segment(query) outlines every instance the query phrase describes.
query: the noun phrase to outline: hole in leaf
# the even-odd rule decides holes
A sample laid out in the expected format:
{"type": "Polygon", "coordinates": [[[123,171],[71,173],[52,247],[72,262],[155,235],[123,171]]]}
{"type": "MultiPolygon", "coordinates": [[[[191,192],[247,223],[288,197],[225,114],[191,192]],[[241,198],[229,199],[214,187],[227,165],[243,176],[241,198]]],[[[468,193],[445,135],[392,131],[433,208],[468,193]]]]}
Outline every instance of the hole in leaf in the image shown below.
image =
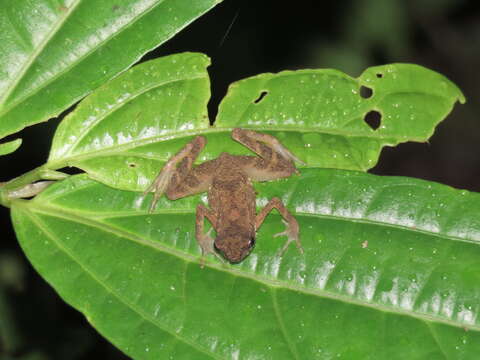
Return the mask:
{"type": "Polygon", "coordinates": [[[366,99],[370,98],[373,94],[373,90],[370,88],[365,86],[361,86],[360,89],[360,96],[365,99],[366,99]]]}
{"type": "Polygon", "coordinates": [[[254,103],[257,104],[264,99],[264,97],[269,93],[266,91],[262,91],[259,96],[255,101],[254,99],[254,103]]]}
{"type": "Polygon", "coordinates": [[[66,167],[64,168],[58,169],[58,171],[71,175],[75,175],[84,173],[84,171],[78,168],[72,167],[66,167]]]}
{"type": "Polygon", "coordinates": [[[376,76],[378,78],[382,78],[383,76],[383,74],[381,73],[377,73],[376,76]]]}
{"type": "Polygon", "coordinates": [[[135,163],[130,163],[127,165],[131,168],[134,168],[138,165],[135,163]]]}
{"type": "Polygon", "coordinates": [[[382,115],[380,112],[373,110],[365,114],[364,119],[364,120],[373,130],[377,130],[379,127],[381,123],[382,115]]]}

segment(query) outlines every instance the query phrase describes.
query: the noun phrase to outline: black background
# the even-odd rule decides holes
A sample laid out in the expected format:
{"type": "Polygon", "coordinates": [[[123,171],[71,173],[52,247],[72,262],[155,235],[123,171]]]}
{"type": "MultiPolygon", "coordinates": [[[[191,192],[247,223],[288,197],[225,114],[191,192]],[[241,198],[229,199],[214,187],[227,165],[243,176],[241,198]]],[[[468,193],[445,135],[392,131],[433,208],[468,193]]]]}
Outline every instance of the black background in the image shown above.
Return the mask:
{"type": "MultiPolygon", "coordinates": [[[[459,86],[467,98],[467,104],[455,106],[454,110],[438,128],[428,144],[408,143],[383,150],[379,163],[371,172],[382,175],[401,175],[425,179],[472,191],[480,191],[480,157],[478,151],[480,140],[480,105],[478,100],[480,92],[480,14],[478,1],[454,0],[355,0],[331,2],[299,0],[292,2],[273,0],[226,0],[210,12],[196,21],[168,42],[145,56],[143,60],[184,51],[196,51],[208,54],[212,59],[212,65],[209,69],[212,80],[212,99],[209,105],[210,116],[214,117],[217,105],[231,82],[263,72],[275,72],[287,69],[316,68],[335,68],[357,77],[366,67],[393,62],[417,63],[442,73],[459,86]]],[[[7,357],[0,333],[0,359],[55,359],[123,359],[127,358],[100,336],[86,321],[82,315],[64,303],[44,280],[39,277],[26,260],[15,238],[7,209],[0,208],[0,307],[6,307],[11,317],[10,322],[15,328],[17,343],[7,357]]],[[[1,182],[22,174],[45,162],[53,133],[60,119],[54,119],[48,122],[31,127],[19,133],[25,142],[17,152],[0,158],[1,182]]]]}

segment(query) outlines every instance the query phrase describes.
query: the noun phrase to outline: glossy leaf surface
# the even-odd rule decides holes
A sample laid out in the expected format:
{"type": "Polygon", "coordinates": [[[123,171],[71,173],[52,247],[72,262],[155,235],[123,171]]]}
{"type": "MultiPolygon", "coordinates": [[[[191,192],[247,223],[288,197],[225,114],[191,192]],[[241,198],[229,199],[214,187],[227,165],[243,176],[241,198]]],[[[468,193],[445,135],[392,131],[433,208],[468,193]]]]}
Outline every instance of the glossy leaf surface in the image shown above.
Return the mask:
{"type": "Polygon", "coordinates": [[[268,130],[278,136],[279,131],[289,132],[285,145],[295,153],[299,154],[309,166],[359,170],[367,170],[375,165],[383,146],[393,146],[406,141],[426,141],[433,133],[435,127],[450,111],[457,100],[463,104],[465,100],[460,90],[451,82],[440,74],[420,66],[411,64],[392,64],[368,68],[360,77],[353,78],[339,71],[330,69],[286,71],[275,74],[262,74],[232,84],[220,107],[216,123],[223,127],[242,126],[262,130],[268,130]]]}
{"type": "Polygon", "coordinates": [[[14,201],[12,208],[13,222],[22,247],[34,266],[65,300],[81,311],[102,334],[135,359],[256,359],[474,359],[480,351],[480,271],[480,195],[416,179],[375,176],[359,172],[325,169],[303,169],[301,176],[256,185],[260,208],[271,197],[280,196],[299,221],[305,254],[301,255],[293,245],[282,258],[275,255],[285,239],[272,236],[283,228],[277,213],[271,213],[260,230],[254,252],[240,265],[221,264],[215,259],[208,259],[203,270],[198,262],[200,253],[193,236],[196,203],[206,200],[202,195],[173,201],[162,198],[154,214],[147,213],[148,198],[144,203],[138,193],[115,190],[88,179],[85,175],[71,177],[50,187],[32,201],[14,201]]]}
{"type": "Polygon", "coordinates": [[[78,167],[88,172],[91,177],[115,187],[123,189],[142,190],[150,183],[161,166],[161,161],[173,154],[175,141],[192,136],[191,130],[207,129],[208,125],[207,103],[210,97],[209,80],[206,68],[209,64],[209,59],[204,55],[196,53],[185,53],[161,58],[140,64],[100,88],[80,104],[75,111],[67,116],[56,131],[47,165],[54,170],[68,165],[78,167]]]}
{"type": "Polygon", "coordinates": [[[424,141],[431,135],[436,124],[446,116],[457,99],[464,101],[462,94],[453,84],[439,74],[418,66],[399,64],[370,68],[357,80],[335,70],[310,70],[259,75],[233,84],[221,105],[215,127],[208,127],[207,103],[210,96],[207,68],[209,61],[203,54],[185,53],[154,60],[137,66],[100,88],[81,103],[61,124],[55,136],[47,168],[56,169],[69,165],[83,169],[93,178],[116,188],[138,191],[144,190],[167,160],[196,135],[204,134],[209,142],[197,161],[215,158],[224,151],[234,154],[250,154],[247,149],[229,138],[232,127],[246,127],[272,133],[310,167],[326,167],[365,170],[375,165],[382,147],[409,140],[424,141]],[[363,118],[372,108],[384,113],[383,124],[374,131],[364,122],[363,118]],[[374,90],[370,98],[362,98],[359,92],[364,83],[374,90]]]}
{"type": "Polygon", "coordinates": [[[170,38],[191,22],[222,0],[67,0],[63,1],[53,0],[5,0],[0,9],[0,32],[2,39],[0,46],[0,138],[18,131],[27,126],[46,120],[56,115],[103,83],[134,63],[144,54],[170,38]]]}

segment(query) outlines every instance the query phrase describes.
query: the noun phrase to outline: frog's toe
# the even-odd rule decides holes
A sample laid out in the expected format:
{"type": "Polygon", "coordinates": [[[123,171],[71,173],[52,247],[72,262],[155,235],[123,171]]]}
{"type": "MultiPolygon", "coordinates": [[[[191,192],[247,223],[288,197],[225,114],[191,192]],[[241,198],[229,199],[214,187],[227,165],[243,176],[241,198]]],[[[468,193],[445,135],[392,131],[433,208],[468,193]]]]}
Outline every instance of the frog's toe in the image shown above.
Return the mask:
{"type": "Polygon", "coordinates": [[[295,226],[289,223],[283,219],[281,219],[284,224],[286,225],[286,229],[284,231],[273,235],[275,237],[281,236],[285,235],[286,236],[293,241],[297,241],[298,239],[298,226],[295,226]]]}
{"type": "Polygon", "coordinates": [[[207,255],[211,254],[224,263],[224,259],[215,251],[214,246],[214,240],[210,235],[213,229],[213,228],[214,227],[210,228],[206,234],[203,234],[197,237],[197,241],[200,247],[202,255],[202,261],[201,259],[202,264],[204,264],[204,260],[207,255]]]}
{"type": "Polygon", "coordinates": [[[274,237],[283,236],[283,235],[287,236],[287,240],[284,245],[280,250],[279,252],[279,256],[282,256],[283,254],[287,249],[289,245],[293,242],[295,242],[298,250],[302,255],[304,252],[299,237],[298,226],[294,226],[286,221],[282,219],[282,222],[286,225],[286,229],[282,232],[273,235],[274,237]]]}

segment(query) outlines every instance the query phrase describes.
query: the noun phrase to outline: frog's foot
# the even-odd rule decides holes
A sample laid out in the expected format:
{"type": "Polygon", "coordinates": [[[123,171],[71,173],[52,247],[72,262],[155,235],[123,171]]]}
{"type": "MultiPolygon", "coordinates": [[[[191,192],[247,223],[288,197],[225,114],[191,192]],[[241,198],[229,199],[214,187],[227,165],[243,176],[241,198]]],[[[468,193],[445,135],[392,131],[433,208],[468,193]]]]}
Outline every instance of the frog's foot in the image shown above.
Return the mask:
{"type": "Polygon", "coordinates": [[[153,212],[154,209],[160,197],[162,196],[166,189],[174,173],[175,169],[173,166],[173,168],[167,164],[162,170],[151,185],[147,188],[143,194],[144,197],[150,192],[154,191],[154,196],[149,208],[149,212],[153,212]]]}
{"type": "Polygon", "coordinates": [[[233,139],[240,140],[242,133],[251,138],[257,141],[263,142],[273,149],[277,153],[287,160],[291,160],[299,163],[305,166],[305,163],[293,154],[284,146],[280,142],[277,138],[271,135],[262,133],[258,133],[254,131],[245,129],[235,128],[232,133],[233,139]]]}
{"type": "Polygon", "coordinates": [[[213,228],[210,228],[208,232],[204,234],[197,235],[197,241],[201,249],[202,254],[201,259],[201,267],[203,268],[205,264],[205,259],[206,255],[211,254],[212,254],[223,263],[224,263],[224,261],[222,257],[215,251],[214,246],[214,240],[210,235],[213,228]]]}
{"type": "Polygon", "coordinates": [[[189,143],[177,154],[170,159],[165,165],[150,186],[144,191],[143,195],[144,197],[149,193],[153,191],[154,195],[153,199],[150,205],[149,212],[153,211],[159,199],[165,192],[170,183],[172,178],[176,171],[177,164],[191,151],[193,147],[192,143],[189,143]]]}
{"type": "Polygon", "coordinates": [[[304,252],[299,237],[299,228],[298,224],[296,220],[289,223],[283,219],[282,218],[282,222],[286,225],[286,227],[285,231],[275,234],[274,237],[282,236],[285,235],[287,236],[287,240],[283,247],[282,247],[277,255],[282,256],[287,249],[290,244],[290,243],[295,242],[298,250],[302,255],[304,252]]]}

